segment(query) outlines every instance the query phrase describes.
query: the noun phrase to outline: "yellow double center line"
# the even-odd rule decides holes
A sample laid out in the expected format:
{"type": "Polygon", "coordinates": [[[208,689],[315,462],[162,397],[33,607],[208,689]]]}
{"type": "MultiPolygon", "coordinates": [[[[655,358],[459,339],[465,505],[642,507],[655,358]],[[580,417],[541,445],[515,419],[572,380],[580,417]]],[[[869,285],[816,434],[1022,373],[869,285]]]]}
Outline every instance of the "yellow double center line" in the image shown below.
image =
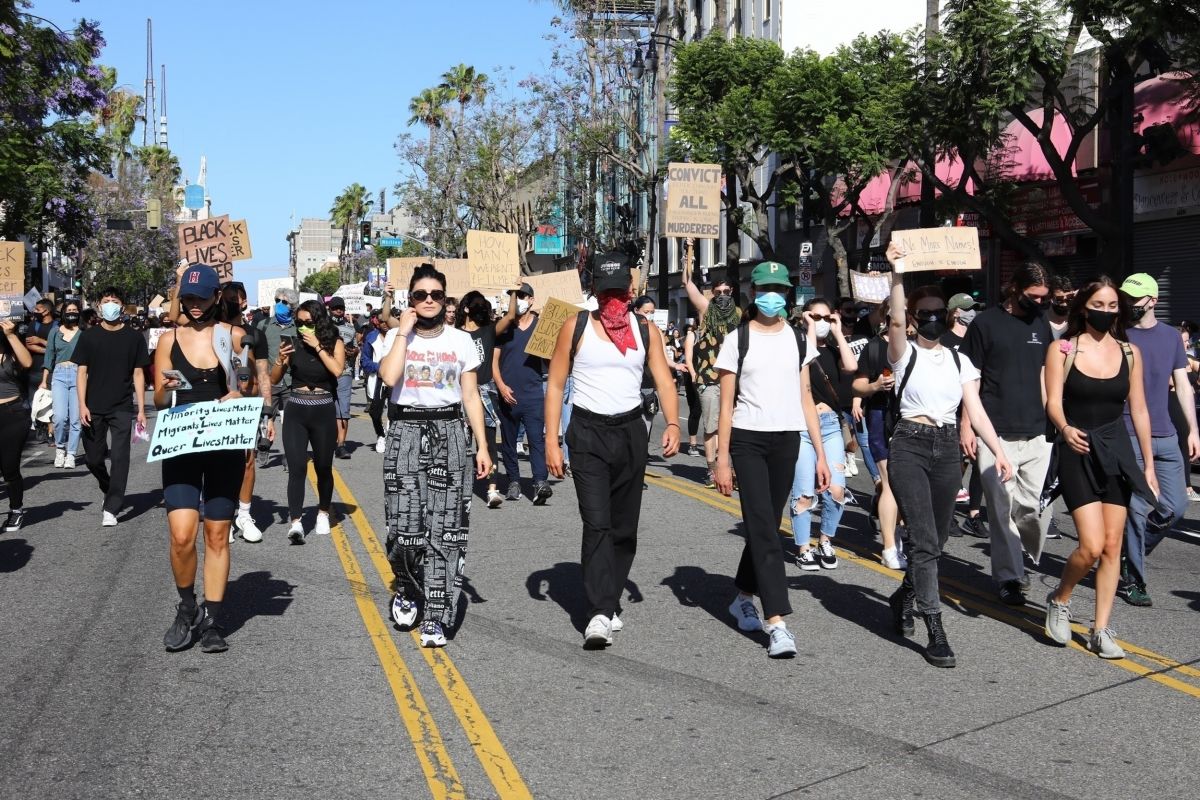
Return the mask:
{"type": "MultiPolygon", "coordinates": [[[[390,630],[390,619],[380,612],[340,522],[332,526],[331,535],[344,571],[353,591],[358,609],[377,652],[434,800],[465,798],[466,793],[435,722],[411,672],[400,653],[390,630]]],[[[501,800],[531,800],[532,796],[475,697],[448,654],[443,649],[419,647],[419,635],[414,630],[411,635],[451,706],[487,776],[501,800]]],[[[355,497],[338,472],[334,470],[334,483],[383,586],[390,589],[392,571],[379,539],[355,497]]],[[[309,478],[315,489],[315,475],[310,464],[309,478]]]]}
{"type": "MultiPolygon", "coordinates": [[[[1128,655],[1138,656],[1154,666],[1146,666],[1131,658],[1106,661],[1111,664],[1195,698],[1200,698],[1200,687],[1181,680],[1170,673],[1200,679],[1200,670],[1150,650],[1122,640],[1117,641],[1128,655]]],[[[1043,630],[1043,623],[1016,609],[998,608],[977,588],[951,578],[941,577],[942,595],[948,601],[1019,628],[1039,632],[1043,630]]],[[[740,517],[740,505],[738,501],[679,478],[647,471],[646,480],[657,486],[697,500],[711,507],[740,517]]],[[[898,581],[902,576],[878,562],[869,550],[838,541],[838,545],[845,553],[846,560],[898,581]]],[[[1092,655],[1077,639],[1071,639],[1070,648],[1092,655]]],[[[1072,626],[1074,632],[1085,638],[1089,630],[1078,624],[1072,626]]],[[[792,536],[790,521],[783,521],[780,531],[792,536]]]]}

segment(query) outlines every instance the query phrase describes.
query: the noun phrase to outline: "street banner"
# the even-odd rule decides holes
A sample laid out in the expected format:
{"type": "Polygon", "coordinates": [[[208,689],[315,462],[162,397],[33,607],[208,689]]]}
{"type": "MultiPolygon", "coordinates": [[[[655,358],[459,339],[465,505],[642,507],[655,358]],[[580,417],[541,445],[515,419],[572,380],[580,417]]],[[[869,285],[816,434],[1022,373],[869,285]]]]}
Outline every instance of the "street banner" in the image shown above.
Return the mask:
{"type": "Polygon", "coordinates": [[[553,355],[559,333],[567,320],[582,310],[577,306],[556,298],[549,298],[541,308],[535,328],[525,349],[526,354],[549,360],[553,355]]]}
{"type": "Polygon", "coordinates": [[[203,220],[179,224],[177,231],[180,258],[191,264],[205,264],[215,269],[221,283],[231,282],[233,275],[232,261],[230,257],[231,241],[229,219],[228,215],[203,220]]]}
{"type": "Polygon", "coordinates": [[[218,450],[249,450],[256,446],[263,398],[255,397],[219,402],[215,401],[187,404],[159,411],[149,446],[147,461],[152,462],[178,455],[218,450]]]}
{"type": "Polygon", "coordinates": [[[584,300],[578,272],[572,268],[564,271],[527,276],[523,279],[535,290],[535,297],[540,301],[546,298],[554,298],[575,304],[582,304],[584,300]]]}
{"type": "Polygon", "coordinates": [[[261,279],[258,282],[257,299],[257,307],[263,307],[272,308],[274,304],[276,293],[281,289],[292,289],[294,285],[292,278],[288,277],[261,279]]]}
{"type": "Polygon", "coordinates": [[[893,230],[891,237],[909,252],[895,268],[896,273],[944,270],[956,271],[981,269],[978,229],[973,227],[939,227],[925,229],[893,230]]]}
{"type": "Polygon", "coordinates": [[[246,220],[230,221],[230,261],[245,260],[253,258],[251,243],[246,220]]]}
{"type": "Polygon", "coordinates": [[[852,287],[852,293],[855,299],[870,303],[881,303],[889,297],[891,289],[891,277],[889,273],[864,273],[851,270],[850,274],[852,287]]]}
{"type": "Polygon", "coordinates": [[[21,242],[0,241],[0,319],[18,318],[25,316],[25,308],[23,300],[25,243],[21,242]]]}
{"type": "Polygon", "coordinates": [[[705,239],[720,239],[721,193],[722,173],[720,165],[671,162],[668,166],[667,192],[664,223],[666,236],[705,239]]]}
{"type": "Polygon", "coordinates": [[[470,283],[471,287],[486,294],[490,291],[504,291],[513,286],[520,277],[519,239],[516,234],[501,233],[473,230],[467,230],[467,243],[470,283]]]}

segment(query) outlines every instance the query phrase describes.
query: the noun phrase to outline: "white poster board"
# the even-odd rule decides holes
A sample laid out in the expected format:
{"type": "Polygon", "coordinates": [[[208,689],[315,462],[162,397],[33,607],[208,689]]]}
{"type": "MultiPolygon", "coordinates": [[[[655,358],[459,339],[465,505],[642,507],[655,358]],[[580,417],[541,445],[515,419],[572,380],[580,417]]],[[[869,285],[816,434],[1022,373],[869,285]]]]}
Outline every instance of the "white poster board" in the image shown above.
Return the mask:
{"type": "Polygon", "coordinates": [[[293,279],[289,277],[276,278],[260,279],[258,282],[258,291],[257,295],[258,307],[273,307],[276,293],[279,289],[286,289],[290,290],[294,288],[293,279]]]}

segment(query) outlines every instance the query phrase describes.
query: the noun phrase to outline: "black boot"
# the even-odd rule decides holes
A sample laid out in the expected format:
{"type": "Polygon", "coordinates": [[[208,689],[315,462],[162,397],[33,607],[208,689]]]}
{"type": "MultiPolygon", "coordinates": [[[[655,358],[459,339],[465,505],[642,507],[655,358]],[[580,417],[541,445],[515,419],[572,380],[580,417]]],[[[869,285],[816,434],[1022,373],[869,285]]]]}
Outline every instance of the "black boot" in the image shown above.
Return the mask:
{"type": "Polygon", "coordinates": [[[912,589],[907,588],[902,584],[898,590],[889,598],[889,603],[892,613],[894,632],[901,636],[912,636],[915,632],[915,624],[913,611],[914,593],[912,589]]]}
{"type": "Polygon", "coordinates": [[[955,656],[948,642],[942,623],[940,613],[931,613],[924,616],[929,638],[929,642],[924,652],[924,656],[928,663],[938,667],[951,668],[956,666],[955,656]]]}

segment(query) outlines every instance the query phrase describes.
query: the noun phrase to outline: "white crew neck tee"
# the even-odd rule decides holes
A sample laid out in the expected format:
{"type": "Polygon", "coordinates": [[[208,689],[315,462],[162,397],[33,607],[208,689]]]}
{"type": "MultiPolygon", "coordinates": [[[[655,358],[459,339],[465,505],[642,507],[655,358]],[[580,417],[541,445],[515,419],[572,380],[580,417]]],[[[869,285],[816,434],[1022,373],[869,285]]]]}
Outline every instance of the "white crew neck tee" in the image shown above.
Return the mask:
{"type": "Polygon", "coordinates": [[[806,427],[801,402],[800,356],[794,331],[785,323],[776,332],[767,333],[751,328],[736,328],[727,334],[714,364],[719,372],[737,373],[738,339],[744,329],[749,331],[750,345],[742,367],[740,391],[733,413],[733,428],[765,432],[804,431],[806,427]]]}

